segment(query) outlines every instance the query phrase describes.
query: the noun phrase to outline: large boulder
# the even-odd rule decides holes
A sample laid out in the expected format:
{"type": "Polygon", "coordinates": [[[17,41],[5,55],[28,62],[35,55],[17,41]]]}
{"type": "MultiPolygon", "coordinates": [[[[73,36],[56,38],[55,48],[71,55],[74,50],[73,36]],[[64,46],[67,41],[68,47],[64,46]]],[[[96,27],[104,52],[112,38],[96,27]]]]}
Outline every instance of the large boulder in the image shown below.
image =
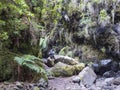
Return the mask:
{"type": "Polygon", "coordinates": [[[79,76],[80,80],[80,84],[84,85],[85,86],[89,86],[93,85],[94,81],[96,80],[97,76],[93,70],[91,69],[93,68],[87,67],[85,68],[80,72],[78,76],[79,76]]]}
{"type": "Polygon", "coordinates": [[[106,60],[101,60],[97,63],[93,63],[92,66],[92,67],[96,74],[101,75],[103,75],[105,72],[110,71],[117,72],[119,69],[119,63],[117,63],[117,62],[110,59],[104,59],[106,60]]]}
{"type": "Polygon", "coordinates": [[[80,64],[73,65],[74,69],[75,69],[75,73],[78,74],[85,66],[85,64],[83,63],[78,63],[80,64]]]}
{"type": "Polygon", "coordinates": [[[69,65],[73,65],[78,64],[78,61],[77,60],[67,56],[58,55],[54,55],[55,61],[56,63],[59,62],[65,63],[69,65]]]}
{"type": "Polygon", "coordinates": [[[73,65],[78,64],[78,60],[75,59],[67,56],[59,55],[54,55],[54,58],[48,57],[46,64],[47,65],[50,67],[54,66],[56,63],[60,62],[65,63],[69,65],[73,65]]]}
{"type": "Polygon", "coordinates": [[[78,65],[73,65],[73,66],[65,64],[61,62],[57,62],[59,63],[55,64],[55,66],[49,69],[48,70],[53,73],[54,76],[71,76],[75,74],[75,72],[81,71],[85,66],[86,65],[82,63],[76,64],[78,65]]]}

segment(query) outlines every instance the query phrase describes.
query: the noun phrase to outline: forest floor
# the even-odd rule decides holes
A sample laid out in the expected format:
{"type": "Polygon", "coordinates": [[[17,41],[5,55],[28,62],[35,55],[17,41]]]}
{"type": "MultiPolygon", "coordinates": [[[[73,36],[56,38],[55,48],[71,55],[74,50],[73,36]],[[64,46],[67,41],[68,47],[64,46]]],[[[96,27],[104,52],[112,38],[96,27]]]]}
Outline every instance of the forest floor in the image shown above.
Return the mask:
{"type": "Polygon", "coordinates": [[[119,76],[116,80],[115,77],[105,78],[102,77],[98,78],[97,79],[95,83],[91,86],[90,87],[86,87],[82,85],[78,84],[80,83],[75,83],[72,81],[72,77],[73,78],[76,76],[73,76],[69,77],[59,77],[49,80],[49,89],[46,90],[120,90],[120,78],[119,76]]]}
{"type": "Polygon", "coordinates": [[[120,90],[120,78],[119,76],[116,80],[114,77],[106,78],[102,78],[104,77],[97,78],[96,82],[91,86],[90,87],[86,87],[82,86],[78,83],[75,83],[72,81],[75,76],[76,78],[75,74],[74,76],[68,77],[55,77],[51,79],[49,79],[48,84],[48,88],[46,89],[40,89],[36,87],[34,83],[18,82],[9,83],[9,82],[0,83],[0,90],[120,90]],[[19,88],[22,87],[21,89],[19,88]]]}
{"type": "Polygon", "coordinates": [[[49,82],[49,90],[80,90],[80,85],[78,83],[74,83],[72,82],[72,78],[76,76],[72,76],[70,77],[59,77],[49,80],[48,84],[49,82]]]}

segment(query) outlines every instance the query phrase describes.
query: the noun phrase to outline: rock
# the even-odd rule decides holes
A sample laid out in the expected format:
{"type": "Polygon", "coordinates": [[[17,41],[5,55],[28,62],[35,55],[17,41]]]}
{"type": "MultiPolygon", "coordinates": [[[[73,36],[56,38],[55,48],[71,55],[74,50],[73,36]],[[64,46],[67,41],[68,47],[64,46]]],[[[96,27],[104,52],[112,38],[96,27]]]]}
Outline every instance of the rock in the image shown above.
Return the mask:
{"type": "Polygon", "coordinates": [[[120,85],[120,77],[116,78],[115,78],[112,83],[115,85],[120,85]]]}
{"type": "MultiPolygon", "coordinates": [[[[98,75],[103,75],[104,74],[104,76],[107,75],[108,73],[107,71],[113,71],[113,72],[117,72],[119,70],[119,63],[117,63],[117,62],[110,59],[102,60],[100,62],[97,63],[94,63],[92,64],[92,67],[96,74],[98,74],[98,75]],[[106,72],[106,73],[105,72],[106,72]],[[105,74],[104,73],[105,73],[105,74]]],[[[111,73],[114,74],[114,73],[111,73]]],[[[109,72],[110,73],[110,72],[109,72]]],[[[109,76],[108,77],[109,77],[109,76]]]]}
{"type": "Polygon", "coordinates": [[[71,66],[73,65],[68,65],[61,62],[56,63],[58,64],[54,64],[56,65],[48,70],[53,73],[54,76],[70,76],[74,75],[74,73],[82,70],[85,66],[83,63],[80,63],[76,65],[71,66]]]}
{"type": "MultiPolygon", "coordinates": [[[[101,88],[105,86],[111,86],[112,83],[114,79],[114,77],[108,78],[102,78],[104,77],[97,79],[95,85],[97,87],[101,87],[101,88]]],[[[105,89],[100,89],[103,90],[105,89]]],[[[108,88],[107,90],[109,90],[108,88]]]]}
{"type": "Polygon", "coordinates": [[[96,74],[99,74],[100,69],[100,65],[97,63],[93,63],[92,66],[93,69],[96,74]]]}
{"type": "Polygon", "coordinates": [[[36,86],[32,89],[35,90],[40,90],[39,87],[36,86]]]}
{"type": "Polygon", "coordinates": [[[80,74],[79,73],[85,66],[85,64],[84,63],[80,63],[72,66],[76,69],[75,70],[76,74],[80,74]]]}
{"type": "Polygon", "coordinates": [[[19,82],[18,81],[15,83],[18,88],[23,88],[23,85],[19,82]]]}
{"type": "Polygon", "coordinates": [[[45,64],[43,62],[43,67],[45,70],[50,68],[45,64]]]}
{"type": "Polygon", "coordinates": [[[113,77],[117,74],[113,71],[108,71],[104,73],[103,76],[103,77],[110,78],[108,77],[113,77]]]}
{"type": "Polygon", "coordinates": [[[43,63],[45,63],[45,64],[49,61],[45,58],[42,59],[43,63]]]}
{"type": "Polygon", "coordinates": [[[37,86],[40,88],[41,87],[46,88],[48,86],[48,82],[44,79],[42,78],[37,82],[37,86]]]}
{"type": "Polygon", "coordinates": [[[107,85],[107,84],[108,83],[104,82],[105,78],[100,78],[98,79],[97,79],[95,84],[97,88],[98,87],[101,87],[107,85]]]}
{"type": "Polygon", "coordinates": [[[116,77],[119,77],[120,75],[120,70],[116,73],[116,77]]]}
{"type": "Polygon", "coordinates": [[[19,88],[15,86],[14,88],[13,86],[13,90],[19,90],[19,88]]]}
{"type": "Polygon", "coordinates": [[[114,86],[103,86],[102,85],[101,90],[115,90],[114,86]]]}
{"type": "Polygon", "coordinates": [[[72,76],[72,81],[75,83],[80,83],[80,77],[78,76],[74,76],[73,78],[72,76]]]}
{"type": "Polygon", "coordinates": [[[89,67],[84,68],[81,72],[80,72],[78,76],[79,76],[81,81],[80,84],[83,84],[85,86],[89,86],[93,85],[94,81],[96,80],[97,76],[93,70],[89,67]]]}
{"type": "Polygon", "coordinates": [[[101,87],[96,87],[95,85],[91,85],[93,86],[88,89],[89,90],[102,90],[101,87]]]}
{"type": "Polygon", "coordinates": [[[48,57],[46,65],[49,67],[53,67],[55,64],[55,59],[53,58],[48,57]]]}
{"type": "Polygon", "coordinates": [[[99,71],[100,75],[104,75],[102,74],[106,72],[106,71],[110,71],[111,70],[112,60],[110,59],[106,59],[108,60],[101,60],[99,63],[100,67],[99,71]]]}
{"type": "Polygon", "coordinates": [[[55,66],[49,69],[53,74],[55,76],[72,76],[73,75],[75,70],[74,67],[60,62],[59,61],[56,65],[55,63],[55,66]]]}
{"type": "Polygon", "coordinates": [[[29,88],[32,88],[34,85],[33,84],[29,84],[29,88]]]}
{"type": "Polygon", "coordinates": [[[120,90],[120,85],[118,86],[117,86],[115,90],[120,90]]]}
{"type": "Polygon", "coordinates": [[[111,78],[107,78],[102,82],[105,82],[107,84],[111,84],[111,83],[114,79],[112,76],[111,78]]]}
{"type": "Polygon", "coordinates": [[[117,72],[119,69],[119,63],[115,61],[112,61],[111,70],[115,72],[117,72]]]}
{"type": "Polygon", "coordinates": [[[9,82],[4,82],[4,85],[9,85],[9,82]]]}
{"type": "Polygon", "coordinates": [[[58,55],[54,55],[55,61],[55,63],[60,62],[65,63],[69,65],[73,65],[78,64],[78,61],[77,60],[67,56],[58,55]]]}

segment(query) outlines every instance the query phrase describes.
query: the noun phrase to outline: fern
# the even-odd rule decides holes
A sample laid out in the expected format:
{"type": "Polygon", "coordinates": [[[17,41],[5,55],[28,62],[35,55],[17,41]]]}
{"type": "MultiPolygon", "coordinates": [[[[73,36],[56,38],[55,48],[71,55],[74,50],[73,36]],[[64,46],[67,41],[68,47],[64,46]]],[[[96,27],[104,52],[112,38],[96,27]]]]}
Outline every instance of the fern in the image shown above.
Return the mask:
{"type": "Polygon", "coordinates": [[[25,66],[32,70],[37,72],[38,73],[45,74],[45,71],[42,67],[43,63],[42,65],[42,60],[32,55],[26,55],[19,57],[15,57],[14,60],[21,66],[25,66]]]}
{"type": "Polygon", "coordinates": [[[48,37],[44,37],[46,38],[40,38],[40,40],[39,45],[40,49],[44,49],[47,48],[48,44],[47,46],[48,37]]]}

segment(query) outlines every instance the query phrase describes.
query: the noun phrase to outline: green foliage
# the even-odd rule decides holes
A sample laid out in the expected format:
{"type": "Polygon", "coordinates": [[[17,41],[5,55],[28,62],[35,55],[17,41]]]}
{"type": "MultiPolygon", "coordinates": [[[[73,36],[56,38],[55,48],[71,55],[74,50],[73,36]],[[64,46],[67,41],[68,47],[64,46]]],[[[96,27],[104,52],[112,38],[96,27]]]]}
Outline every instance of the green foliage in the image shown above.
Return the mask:
{"type": "Polygon", "coordinates": [[[54,23],[54,24],[57,24],[58,21],[61,17],[60,13],[58,11],[61,11],[62,8],[62,0],[52,0],[52,1],[49,1],[49,0],[43,0],[43,5],[44,6],[42,10],[42,20],[45,21],[44,23],[46,24],[48,24],[48,20],[54,23]],[[45,21],[46,20],[46,21],[45,21]]]}
{"type": "Polygon", "coordinates": [[[48,39],[48,37],[44,37],[46,38],[40,38],[39,45],[40,49],[42,50],[47,48],[48,47],[47,43],[48,39]]]}
{"type": "Polygon", "coordinates": [[[67,47],[68,49],[68,46],[65,47],[64,47],[59,51],[59,55],[65,55],[66,54],[65,51],[67,47]]]}
{"type": "Polygon", "coordinates": [[[2,81],[6,81],[11,79],[13,77],[14,71],[13,69],[15,64],[14,65],[13,59],[16,54],[12,53],[7,50],[0,50],[0,83],[2,81]]]}
{"type": "Polygon", "coordinates": [[[61,55],[70,56],[68,57],[73,57],[73,52],[68,49],[71,47],[67,46],[65,47],[64,47],[60,50],[58,54],[61,55]]]}
{"type": "Polygon", "coordinates": [[[108,20],[110,18],[107,13],[105,9],[104,9],[100,11],[100,19],[101,21],[108,20]]]}
{"type": "Polygon", "coordinates": [[[0,41],[3,40],[7,40],[8,39],[8,35],[7,32],[2,32],[4,33],[0,33],[0,41]]]}
{"type": "Polygon", "coordinates": [[[21,66],[25,66],[32,70],[36,71],[38,73],[45,74],[45,72],[43,68],[42,67],[42,61],[38,58],[32,55],[26,55],[19,57],[15,57],[14,60],[21,66]]]}

